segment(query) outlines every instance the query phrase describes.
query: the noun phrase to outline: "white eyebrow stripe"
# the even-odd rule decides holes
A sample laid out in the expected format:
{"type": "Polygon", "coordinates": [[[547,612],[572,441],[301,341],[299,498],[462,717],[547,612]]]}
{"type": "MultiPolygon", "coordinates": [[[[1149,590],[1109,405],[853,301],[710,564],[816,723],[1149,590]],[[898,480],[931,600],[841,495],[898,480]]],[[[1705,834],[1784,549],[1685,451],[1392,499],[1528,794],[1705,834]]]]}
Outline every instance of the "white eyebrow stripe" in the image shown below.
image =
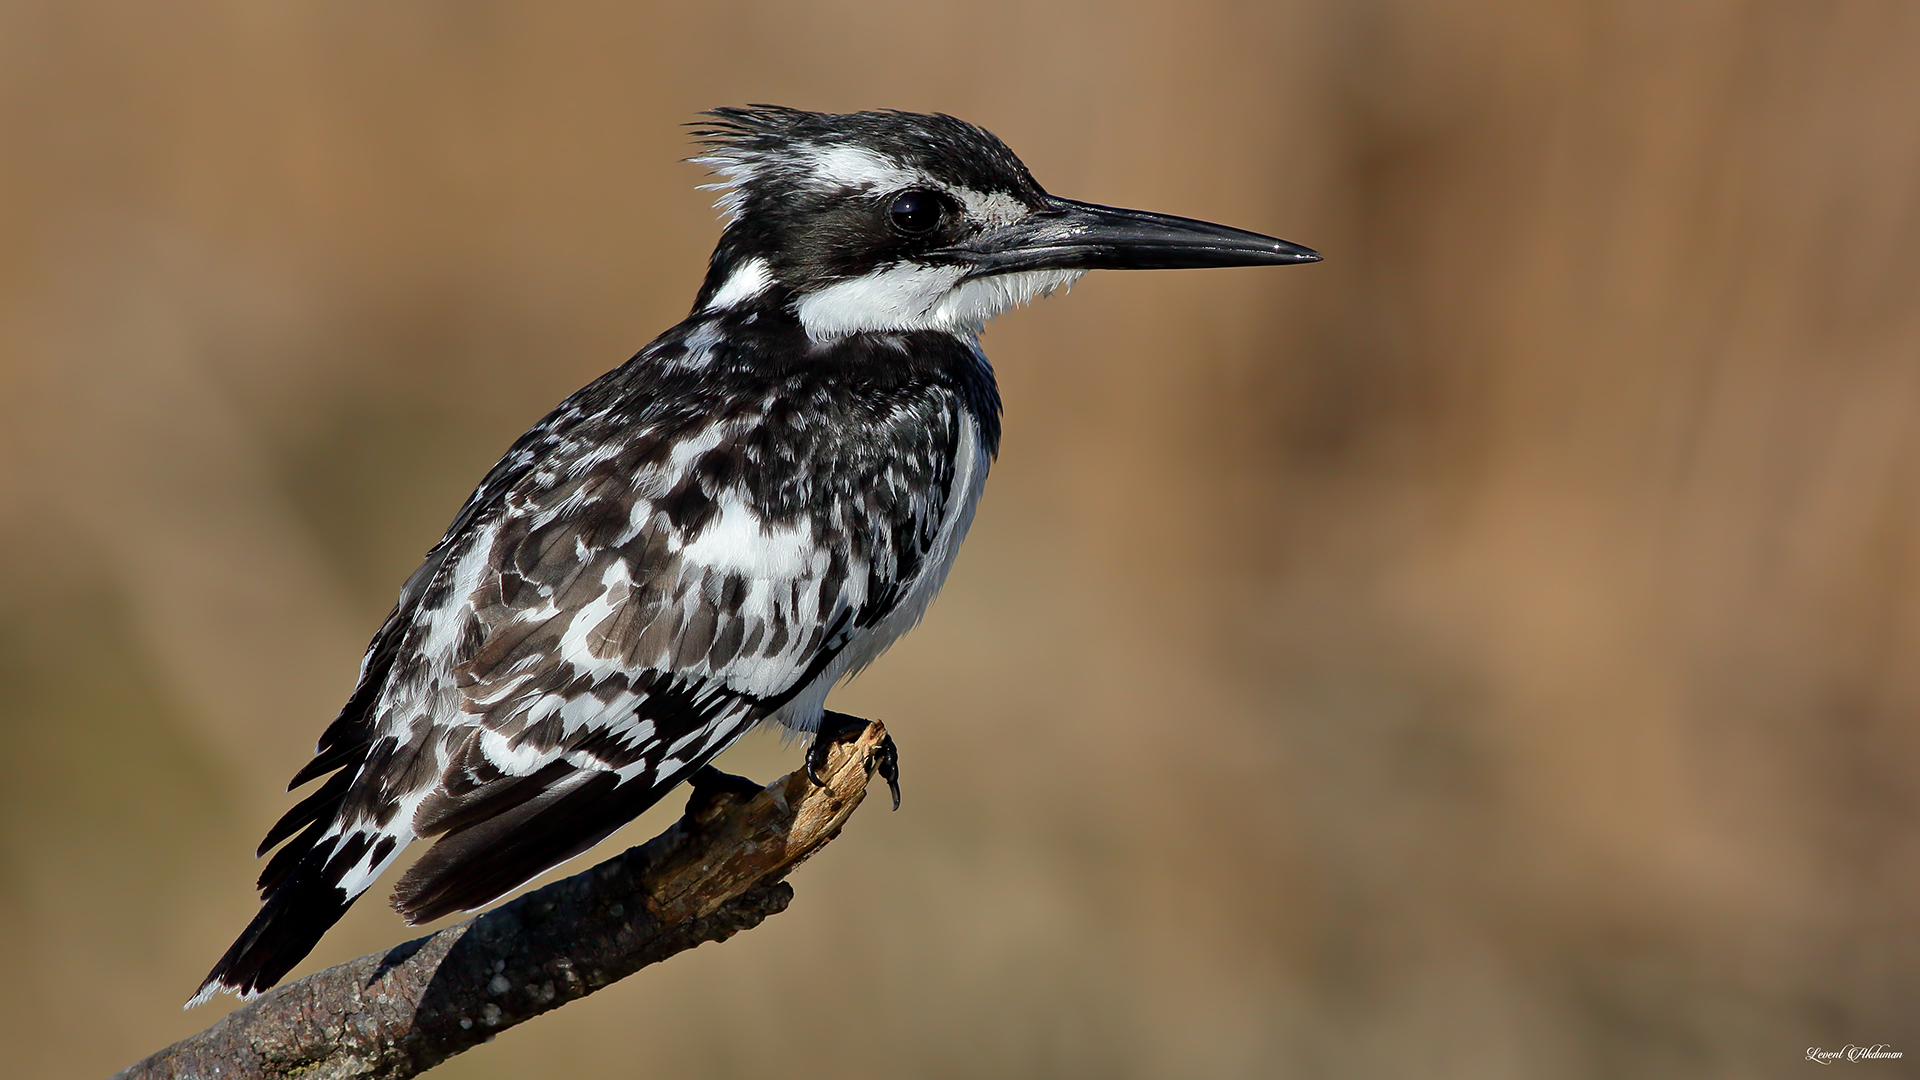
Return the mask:
{"type": "Polygon", "coordinates": [[[717,289],[705,309],[710,311],[728,309],[765,291],[772,283],[769,264],[765,258],[754,258],[741,266],[717,289]]]}
{"type": "Polygon", "coordinates": [[[799,155],[805,163],[812,178],[826,186],[894,189],[927,184],[925,177],[863,147],[843,145],[823,146],[814,145],[801,148],[799,155]]]}
{"type": "Polygon", "coordinates": [[[800,149],[799,155],[814,183],[827,188],[855,188],[883,192],[922,188],[944,191],[962,203],[969,218],[990,225],[1008,224],[1026,215],[1031,209],[1009,193],[983,192],[960,185],[944,183],[919,171],[907,168],[867,148],[849,145],[811,145],[800,149]]]}

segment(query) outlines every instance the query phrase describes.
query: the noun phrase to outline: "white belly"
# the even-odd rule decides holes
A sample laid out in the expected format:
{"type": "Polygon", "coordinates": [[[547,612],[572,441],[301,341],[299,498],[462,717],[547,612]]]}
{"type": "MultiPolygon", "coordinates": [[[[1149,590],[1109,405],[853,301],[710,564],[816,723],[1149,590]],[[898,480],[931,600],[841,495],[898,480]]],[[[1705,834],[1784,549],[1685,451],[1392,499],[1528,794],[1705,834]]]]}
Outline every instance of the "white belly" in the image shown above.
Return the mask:
{"type": "Polygon", "coordinates": [[[915,580],[898,606],[880,623],[856,636],[826,669],[768,720],[796,732],[816,731],[829,691],[843,679],[858,673],[919,622],[945,580],[972,520],[991,463],[976,418],[968,414],[956,452],[956,469],[945,504],[946,512],[933,544],[915,580]]]}

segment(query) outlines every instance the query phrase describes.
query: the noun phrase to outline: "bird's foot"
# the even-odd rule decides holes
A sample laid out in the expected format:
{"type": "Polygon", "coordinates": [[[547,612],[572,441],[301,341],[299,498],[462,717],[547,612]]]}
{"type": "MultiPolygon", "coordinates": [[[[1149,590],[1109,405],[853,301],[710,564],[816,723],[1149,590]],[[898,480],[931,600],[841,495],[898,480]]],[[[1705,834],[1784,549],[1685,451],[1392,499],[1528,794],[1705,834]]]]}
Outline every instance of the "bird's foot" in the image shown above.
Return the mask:
{"type": "Polygon", "coordinates": [[[901,792],[899,783],[898,754],[896,745],[890,734],[884,735],[877,755],[877,772],[887,782],[890,792],[893,810],[897,811],[901,803],[901,792]]]}
{"type": "MultiPolygon", "coordinates": [[[[869,726],[869,721],[844,713],[825,711],[822,716],[816,735],[806,754],[805,771],[811,782],[818,786],[826,786],[819,772],[827,765],[831,749],[835,744],[855,740],[869,726]]],[[[882,739],[876,758],[877,773],[888,783],[894,809],[898,810],[901,800],[899,781],[897,747],[888,733],[882,739]]]]}

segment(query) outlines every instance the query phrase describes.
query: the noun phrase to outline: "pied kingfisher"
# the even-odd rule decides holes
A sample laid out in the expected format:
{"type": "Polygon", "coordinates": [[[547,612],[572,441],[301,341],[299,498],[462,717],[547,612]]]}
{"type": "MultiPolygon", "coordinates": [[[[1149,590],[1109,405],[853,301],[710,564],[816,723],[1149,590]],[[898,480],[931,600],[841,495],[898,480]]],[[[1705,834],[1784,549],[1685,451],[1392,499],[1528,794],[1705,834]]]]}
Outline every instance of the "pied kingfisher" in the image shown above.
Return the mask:
{"type": "Polygon", "coordinates": [[[507,450],[407,582],[364,656],[355,690],[289,788],[327,777],[267,832],[259,853],[284,843],[258,879],[264,906],[199,987],[194,1004],[224,989],[250,998],[279,982],[412,840],[435,842],[397,884],[391,903],[412,924],[479,907],[600,842],[760,723],[814,734],[810,771],[835,728],[855,720],[823,709],[830,688],[871,662],[924,614],[965,536],[999,439],[1001,401],[977,337],[990,317],[1098,269],[1190,268],[1316,262],[1316,252],[1275,238],[1198,221],[1078,202],[1049,195],[993,134],[950,116],[881,111],[836,115],[757,105],[713,110],[697,131],[727,221],[690,315],[623,364],[569,397],[507,450]]]}

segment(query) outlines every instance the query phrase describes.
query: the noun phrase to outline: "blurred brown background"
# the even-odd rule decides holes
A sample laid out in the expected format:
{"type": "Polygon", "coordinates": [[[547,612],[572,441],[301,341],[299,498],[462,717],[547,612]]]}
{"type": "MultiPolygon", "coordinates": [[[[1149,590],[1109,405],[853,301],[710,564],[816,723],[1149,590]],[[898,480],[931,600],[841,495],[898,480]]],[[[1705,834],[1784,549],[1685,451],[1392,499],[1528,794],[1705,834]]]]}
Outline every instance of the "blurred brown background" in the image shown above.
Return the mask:
{"type": "MultiPolygon", "coordinates": [[[[1324,249],[1325,265],[1285,271],[1100,275],[991,329],[1009,433],[974,535],[929,623],[835,701],[890,723],[904,750],[905,808],[867,811],[801,875],[791,912],[501,1037],[436,1076],[1756,1077],[1806,1072],[1805,1047],[1887,1042],[1907,1059],[1841,1067],[1912,1076],[1920,1049],[1920,666],[1920,7],[1904,2],[1451,2],[806,4],[70,3],[0,3],[0,896],[0,1049],[9,1077],[101,1076],[220,1015],[178,1006],[252,911],[252,852],[401,581],[490,462],[526,424],[685,313],[718,228],[678,125],[715,103],[941,109],[993,128],[1058,193],[1227,221],[1324,249]]],[[[362,902],[303,971],[410,936],[379,902],[362,902]]],[[[759,736],[729,763],[771,777],[797,754],[759,736]]]]}

